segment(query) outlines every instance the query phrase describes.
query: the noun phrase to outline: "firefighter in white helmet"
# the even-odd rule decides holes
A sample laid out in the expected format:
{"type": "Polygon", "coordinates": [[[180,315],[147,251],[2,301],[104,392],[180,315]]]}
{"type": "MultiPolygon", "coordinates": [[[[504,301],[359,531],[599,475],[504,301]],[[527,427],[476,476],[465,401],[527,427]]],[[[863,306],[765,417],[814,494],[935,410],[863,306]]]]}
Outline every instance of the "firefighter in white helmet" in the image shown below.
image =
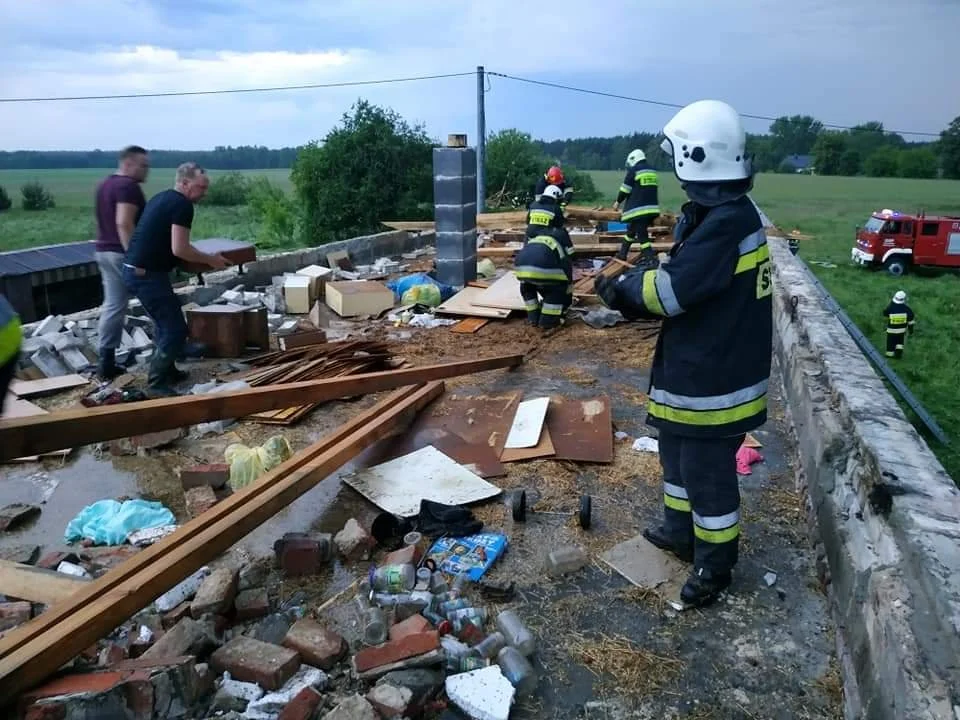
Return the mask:
{"type": "Polygon", "coordinates": [[[664,522],[643,532],[649,542],[694,564],[680,597],[689,606],[709,605],[729,586],[738,555],[740,501],[735,456],[747,433],[766,423],[772,343],[772,282],[769,252],[759,213],[748,196],[755,175],[745,149],[745,133],[739,114],[725,102],[705,100],[684,107],[665,125],[662,149],[672,157],[674,171],[690,200],[683,207],[669,261],[655,269],[635,268],[613,281],[599,275],[595,288],[605,304],[629,317],[658,317],[663,319],[652,365],[647,422],[658,430],[664,489],[664,522]]]}
{"type": "Polygon", "coordinates": [[[524,247],[518,251],[515,260],[515,274],[520,283],[520,293],[525,305],[528,322],[532,325],[546,331],[555,329],[562,324],[564,315],[573,302],[572,242],[564,226],[563,214],[559,204],[562,197],[562,189],[551,184],[545,188],[539,200],[531,206],[528,212],[528,224],[524,247]]]}
{"type": "Polygon", "coordinates": [[[902,357],[907,333],[913,334],[915,325],[915,317],[914,313],[907,303],[907,294],[900,289],[894,295],[888,306],[884,309],[883,314],[887,319],[886,338],[886,356],[898,359],[902,357]]]}
{"type": "Polygon", "coordinates": [[[652,247],[648,232],[649,227],[660,212],[658,201],[658,175],[647,162],[645,153],[639,149],[633,149],[626,158],[626,173],[613,207],[618,210],[625,201],[620,220],[628,225],[625,238],[617,255],[619,259],[626,260],[632,244],[636,243],[641,254],[638,266],[654,268],[659,260],[652,247]]]}

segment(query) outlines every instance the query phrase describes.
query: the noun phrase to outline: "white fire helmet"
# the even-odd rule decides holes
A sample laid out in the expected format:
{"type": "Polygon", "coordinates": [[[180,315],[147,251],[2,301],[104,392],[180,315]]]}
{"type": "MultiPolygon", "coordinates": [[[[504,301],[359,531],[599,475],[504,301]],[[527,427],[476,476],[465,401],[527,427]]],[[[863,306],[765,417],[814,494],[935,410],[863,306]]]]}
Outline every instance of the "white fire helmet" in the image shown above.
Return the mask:
{"type": "Polygon", "coordinates": [[[665,137],[660,148],[673,159],[675,175],[683,182],[716,182],[742,180],[752,176],[752,163],[746,153],[746,135],[741,118],[735,109],[725,102],[714,100],[700,100],[684,107],[665,125],[663,131],[665,137]]]}

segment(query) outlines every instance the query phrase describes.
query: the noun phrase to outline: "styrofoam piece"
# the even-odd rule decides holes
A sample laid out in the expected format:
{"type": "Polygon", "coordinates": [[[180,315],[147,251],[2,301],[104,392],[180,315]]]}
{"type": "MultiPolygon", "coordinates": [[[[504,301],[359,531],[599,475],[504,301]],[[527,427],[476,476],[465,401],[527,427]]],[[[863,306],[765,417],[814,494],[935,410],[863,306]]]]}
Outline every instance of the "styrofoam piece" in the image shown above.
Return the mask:
{"type": "Polygon", "coordinates": [[[344,482],[382,509],[401,517],[412,517],[419,513],[421,499],[427,499],[449,505],[461,505],[495,497],[501,490],[478,476],[432,446],[428,445],[416,451],[370,468],[358,471],[344,478],[344,482]]]}
{"type": "Polygon", "coordinates": [[[644,436],[636,439],[632,446],[633,451],[641,452],[658,453],[659,449],[658,440],[655,438],[644,436]]]}
{"type": "Polygon", "coordinates": [[[229,672],[225,672],[222,681],[219,686],[221,690],[233,697],[245,700],[249,703],[257,700],[263,697],[265,691],[256,683],[249,683],[237,680],[232,678],[229,672]]]}
{"type": "Polygon", "coordinates": [[[510,710],[516,691],[497,665],[446,677],[445,690],[450,700],[474,720],[509,720],[510,710]]]}
{"type": "Polygon", "coordinates": [[[210,571],[208,567],[204,566],[176,586],[159,597],[155,602],[157,609],[162,612],[167,612],[178,606],[181,603],[193,597],[196,593],[205,578],[209,575],[210,571]]]}
{"type": "Polygon", "coordinates": [[[280,690],[268,693],[257,699],[251,701],[242,716],[250,720],[274,720],[286,705],[290,703],[297,694],[307,687],[312,687],[318,690],[325,689],[329,678],[322,670],[303,664],[300,669],[280,690]]]}
{"type": "Polygon", "coordinates": [[[534,448],[539,442],[550,401],[549,397],[542,397],[524,401],[519,404],[505,444],[505,449],[534,448]]]}
{"type": "Polygon", "coordinates": [[[38,337],[45,334],[52,333],[59,333],[63,328],[63,322],[64,318],[60,316],[49,315],[36,326],[32,334],[32,337],[38,337]]]}

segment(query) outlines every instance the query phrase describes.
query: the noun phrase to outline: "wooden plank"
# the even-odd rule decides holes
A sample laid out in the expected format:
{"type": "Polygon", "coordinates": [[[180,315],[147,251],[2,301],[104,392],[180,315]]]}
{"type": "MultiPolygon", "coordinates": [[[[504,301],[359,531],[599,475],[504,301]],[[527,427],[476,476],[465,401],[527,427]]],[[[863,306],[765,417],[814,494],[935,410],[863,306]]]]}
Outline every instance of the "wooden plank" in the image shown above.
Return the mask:
{"type": "MultiPolygon", "coordinates": [[[[573,251],[574,255],[614,255],[620,248],[620,244],[609,243],[605,244],[588,244],[574,245],[573,251]]],[[[520,248],[506,247],[480,247],[478,251],[478,257],[509,257],[515,255],[520,248]]],[[[652,242],[652,248],[659,253],[669,251],[673,244],[669,242],[652,242]]]]}
{"type": "Polygon", "coordinates": [[[499,319],[504,319],[509,316],[510,310],[505,309],[481,307],[473,304],[475,299],[486,290],[474,287],[466,287],[436,308],[435,312],[443,314],[458,315],[499,319]]]}
{"type": "Polygon", "coordinates": [[[51,605],[69,597],[86,586],[90,581],[49,570],[11,562],[0,559],[0,593],[7,596],[51,605]]]}
{"type": "Polygon", "coordinates": [[[514,271],[509,271],[497,280],[488,288],[479,293],[472,303],[477,306],[519,311],[525,311],[524,302],[520,294],[520,283],[514,271]]]}
{"type": "Polygon", "coordinates": [[[290,350],[310,345],[326,344],[326,332],[323,330],[314,330],[312,331],[299,332],[289,335],[278,337],[278,343],[282,351],[290,350]]]}
{"type": "Polygon", "coordinates": [[[513,354],[404,369],[360,374],[347,377],[307,381],[221,393],[153,400],[92,408],[69,409],[39,416],[0,421],[0,460],[13,458],[108,440],[181,427],[220,419],[242,417],[255,413],[356,396],[424,382],[519,365],[523,360],[523,354],[513,354]]]}
{"type": "Polygon", "coordinates": [[[501,462],[514,462],[555,456],[555,448],[549,430],[545,424],[542,429],[538,443],[534,447],[520,448],[505,448],[500,455],[501,462]]]}
{"type": "Polygon", "coordinates": [[[475,333],[489,322],[489,320],[484,318],[467,318],[458,322],[457,324],[451,327],[451,332],[458,333],[475,333]]]}
{"type": "Polygon", "coordinates": [[[547,427],[556,450],[556,459],[580,462],[611,463],[614,459],[612,419],[609,398],[601,397],[582,400],[553,396],[546,422],[547,427]]]}
{"type": "Polygon", "coordinates": [[[37,684],[83,650],[107,634],[168,589],[176,585],[331,474],[365,448],[393,432],[444,391],[442,382],[433,382],[416,389],[411,388],[395,393],[348,425],[301,452],[248,487],[238,491],[180,529],[107,572],[74,596],[0,638],[0,683],[9,699],[37,684]]]}
{"type": "Polygon", "coordinates": [[[392,229],[410,231],[432,231],[435,227],[434,221],[382,221],[381,224],[392,229]]]}
{"type": "Polygon", "coordinates": [[[56,392],[82,386],[88,385],[90,381],[79,374],[71,374],[57,377],[26,381],[14,380],[10,383],[9,391],[21,398],[27,398],[56,392]]]}

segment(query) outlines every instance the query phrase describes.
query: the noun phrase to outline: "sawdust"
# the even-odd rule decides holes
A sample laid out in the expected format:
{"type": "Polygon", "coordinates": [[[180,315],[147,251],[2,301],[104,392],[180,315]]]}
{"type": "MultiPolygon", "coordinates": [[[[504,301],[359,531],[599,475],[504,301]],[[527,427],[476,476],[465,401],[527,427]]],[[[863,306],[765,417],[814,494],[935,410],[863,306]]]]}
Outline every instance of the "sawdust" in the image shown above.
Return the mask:
{"type": "Polygon", "coordinates": [[[660,654],[638,647],[630,640],[622,636],[601,634],[598,638],[589,638],[575,633],[567,640],[566,649],[571,656],[599,678],[601,687],[625,696],[637,698],[651,694],[678,676],[685,666],[680,659],[660,654]]]}

